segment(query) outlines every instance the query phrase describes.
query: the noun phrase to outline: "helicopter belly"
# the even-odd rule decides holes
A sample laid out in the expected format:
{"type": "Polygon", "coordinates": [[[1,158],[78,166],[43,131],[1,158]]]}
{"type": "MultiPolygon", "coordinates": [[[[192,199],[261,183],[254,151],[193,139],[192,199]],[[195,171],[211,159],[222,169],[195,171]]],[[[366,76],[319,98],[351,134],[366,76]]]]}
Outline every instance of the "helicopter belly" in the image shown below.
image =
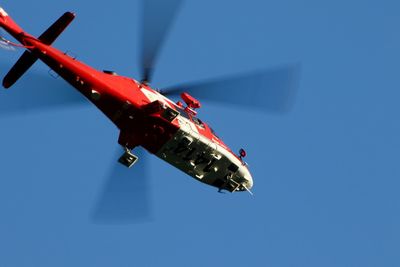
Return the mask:
{"type": "MultiPolygon", "coordinates": [[[[226,149],[214,142],[198,133],[194,125],[187,121],[183,118],[179,118],[181,127],[172,139],[165,144],[156,155],[162,159],[198,180],[202,182],[222,189],[226,189],[230,191],[236,191],[238,187],[232,186],[226,182],[228,177],[237,180],[250,175],[246,166],[226,149]]],[[[247,185],[250,187],[253,185],[247,185]]]]}

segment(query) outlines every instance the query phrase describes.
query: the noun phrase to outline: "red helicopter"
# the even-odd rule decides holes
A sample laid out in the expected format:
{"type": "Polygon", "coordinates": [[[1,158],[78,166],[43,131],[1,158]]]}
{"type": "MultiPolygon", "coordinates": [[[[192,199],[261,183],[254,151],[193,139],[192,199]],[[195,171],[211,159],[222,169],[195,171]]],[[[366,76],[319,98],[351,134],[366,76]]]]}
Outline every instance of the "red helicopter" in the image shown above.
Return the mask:
{"type": "MultiPolygon", "coordinates": [[[[191,84],[159,90],[150,86],[153,67],[160,45],[174,16],[181,2],[173,0],[158,21],[161,26],[155,30],[145,30],[143,36],[142,63],[142,78],[138,80],[118,75],[113,71],[99,71],[54,48],[50,46],[75,18],[75,14],[70,12],[64,14],[41,35],[37,38],[27,33],[0,7],[0,26],[20,43],[17,44],[1,36],[2,45],[27,49],[3,79],[3,86],[9,89],[39,58],[56,73],[76,89],[106,115],[120,131],[118,142],[123,147],[123,155],[118,159],[120,163],[129,168],[139,160],[132,150],[137,147],[141,147],[201,182],[229,192],[248,191],[253,187],[253,179],[244,158],[246,154],[245,149],[240,149],[238,156],[229,148],[207,123],[197,118],[197,109],[201,108],[201,103],[193,95],[203,96],[204,99],[215,98],[214,100],[225,101],[229,98],[226,94],[220,95],[217,88],[223,84],[228,85],[232,91],[238,87],[241,94],[229,102],[261,108],[269,103],[262,91],[267,79],[271,79],[274,73],[259,73],[226,81],[215,81],[192,85],[191,84]],[[243,90],[254,90],[251,97],[243,96],[243,90]],[[166,97],[180,95],[182,100],[176,102],[166,97]]],[[[285,74],[269,84],[275,85],[283,80],[287,89],[277,93],[281,99],[288,98],[288,91],[295,86],[292,81],[295,71],[284,69],[285,74]]],[[[143,11],[144,22],[149,19],[143,11]]],[[[145,11],[150,8],[144,4],[145,11]]],[[[283,107],[271,107],[278,109],[283,107]]]]}

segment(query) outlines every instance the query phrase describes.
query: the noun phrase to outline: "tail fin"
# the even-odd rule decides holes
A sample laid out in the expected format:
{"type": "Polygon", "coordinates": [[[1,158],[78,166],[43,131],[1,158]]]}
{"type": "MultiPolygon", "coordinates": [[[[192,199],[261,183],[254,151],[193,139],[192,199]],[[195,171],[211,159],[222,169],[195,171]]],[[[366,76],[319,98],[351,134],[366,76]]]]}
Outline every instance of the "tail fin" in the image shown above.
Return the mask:
{"type": "MultiPolygon", "coordinates": [[[[25,51],[14,66],[10,70],[5,77],[3,81],[3,85],[6,89],[10,87],[39,59],[35,55],[28,51],[25,51]]],[[[71,12],[67,12],[63,15],[44,32],[38,39],[43,43],[47,45],[51,45],[74,19],[75,15],[71,12]]],[[[18,40],[20,41],[20,35],[25,32],[12,20],[4,10],[0,6],[0,26],[2,27],[18,40]]]]}

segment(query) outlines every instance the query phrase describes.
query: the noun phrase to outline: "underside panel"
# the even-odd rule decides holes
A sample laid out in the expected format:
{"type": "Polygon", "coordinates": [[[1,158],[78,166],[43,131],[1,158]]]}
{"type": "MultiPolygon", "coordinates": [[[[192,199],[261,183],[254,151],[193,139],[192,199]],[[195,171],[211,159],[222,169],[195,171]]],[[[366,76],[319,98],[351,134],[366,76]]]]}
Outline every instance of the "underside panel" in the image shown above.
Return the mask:
{"type": "Polygon", "coordinates": [[[181,128],[171,140],[164,145],[156,155],[162,159],[198,180],[202,182],[222,189],[226,189],[233,192],[234,190],[230,183],[227,183],[228,177],[235,179],[242,175],[239,169],[245,168],[240,161],[234,157],[230,152],[217,144],[199,134],[192,123],[183,117],[179,116],[178,118],[181,128]]]}

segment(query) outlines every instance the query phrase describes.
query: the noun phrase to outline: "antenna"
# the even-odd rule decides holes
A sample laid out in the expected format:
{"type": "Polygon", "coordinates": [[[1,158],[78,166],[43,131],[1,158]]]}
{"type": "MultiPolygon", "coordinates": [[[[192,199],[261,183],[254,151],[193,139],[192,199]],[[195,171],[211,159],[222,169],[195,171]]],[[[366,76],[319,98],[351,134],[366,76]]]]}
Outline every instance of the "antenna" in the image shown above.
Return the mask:
{"type": "Polygon", "coordinates": [[[0,48],[3,48],[4,50],[15,51],[15,48],[9,43],[11,42],[7,40],[4,36],[5,33],[4,30],[0,29],[0,48]]]}
{"type": "Polygon", "coordinates": [[[250,189],[248,188],[243,184],[242,183],[243,188],[248,192],[249,192],[250,195],[254,196],[254,195],[250,189]]]}

